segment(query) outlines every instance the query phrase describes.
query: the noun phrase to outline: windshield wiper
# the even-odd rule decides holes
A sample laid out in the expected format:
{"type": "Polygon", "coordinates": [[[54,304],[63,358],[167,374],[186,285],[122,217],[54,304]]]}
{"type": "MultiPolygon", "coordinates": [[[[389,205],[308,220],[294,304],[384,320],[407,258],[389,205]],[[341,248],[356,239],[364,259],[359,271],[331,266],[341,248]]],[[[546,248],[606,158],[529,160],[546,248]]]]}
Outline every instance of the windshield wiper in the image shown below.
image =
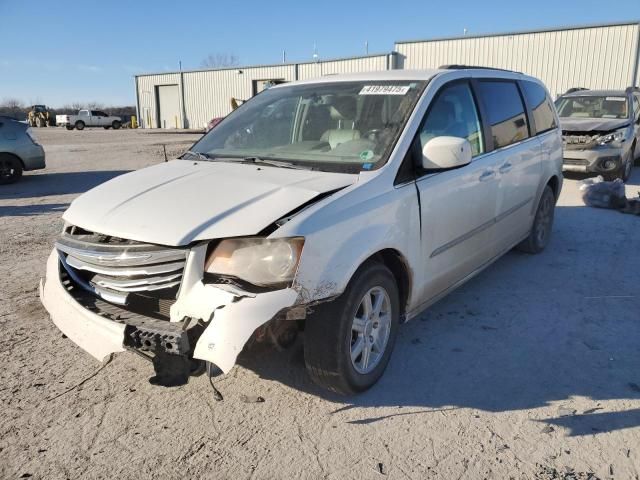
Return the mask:
{"type": "Polygon", "coordinates": [[[188,156],[194,157],[200,160],[206,161],[210,161],[216,157],[212,157],[207,154],[200,152],[188,151],[182,155],[181,159],[186,159],[187,155],[188,156]]]}
{"type": "Polygon", "coordinates": [[[244,163],[263,164],[282,168],[299,169],[313,170],[314,168],[309,166],[305,166],[291,162],[278,160],[264,159],[259,157],[252,156],[239,159],[241,158],[235,160],[244,163]]]}

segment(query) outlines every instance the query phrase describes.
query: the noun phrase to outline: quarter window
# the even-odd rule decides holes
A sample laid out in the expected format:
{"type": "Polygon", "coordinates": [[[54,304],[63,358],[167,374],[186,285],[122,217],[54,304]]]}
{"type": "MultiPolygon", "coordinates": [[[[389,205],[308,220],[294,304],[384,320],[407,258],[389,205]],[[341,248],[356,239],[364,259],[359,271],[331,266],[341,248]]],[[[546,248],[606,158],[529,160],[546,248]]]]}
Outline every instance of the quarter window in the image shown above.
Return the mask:
{"type": "Polygon", "coordinates": [[[440,136],[452,136],[466,139],[470,142],[472,149],[472,155],[476,156],[484,152],[485,148],[481,132],[481,126],[478,113],[472,93],[467,83],[458,83],[445,87],[439,92],[426,117],[420,132],[420,147],[423,148],[426,143],[433,138],[440,136]]]}
{"type": "Polygon", "coordinates": [[[490,126],[493,139],[494,148],[501,148],[523,140],[529,137],[527,120],[523,103],[516,84],[511,81],[480,81],[478,85],[480,98],[487,113],[487,120],[490,126]]]}
{"type": "Polygon", "coordinates": [[[540,134],[556,128],[556,118],[554,114],[555,108],[546,93],[543,87],[533,82],[528,81],[524,81],[520,84],[523,86],[523,93],[533,113],[533,119],[536,129],[536,133],[540,134]]]}

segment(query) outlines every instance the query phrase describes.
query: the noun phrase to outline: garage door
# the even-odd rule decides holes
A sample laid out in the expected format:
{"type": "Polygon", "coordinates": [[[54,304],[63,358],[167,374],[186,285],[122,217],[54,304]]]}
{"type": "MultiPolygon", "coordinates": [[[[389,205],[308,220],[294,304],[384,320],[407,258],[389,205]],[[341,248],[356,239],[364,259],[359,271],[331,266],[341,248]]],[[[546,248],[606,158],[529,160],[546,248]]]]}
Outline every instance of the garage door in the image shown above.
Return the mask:
{"type": "Polygon", "coordinates": [[[158,112],[159,128],[180,128],[180,122],[179,93],[178,85],[163,85],[157,87],[157,94],[159,110],[158,112]]]}

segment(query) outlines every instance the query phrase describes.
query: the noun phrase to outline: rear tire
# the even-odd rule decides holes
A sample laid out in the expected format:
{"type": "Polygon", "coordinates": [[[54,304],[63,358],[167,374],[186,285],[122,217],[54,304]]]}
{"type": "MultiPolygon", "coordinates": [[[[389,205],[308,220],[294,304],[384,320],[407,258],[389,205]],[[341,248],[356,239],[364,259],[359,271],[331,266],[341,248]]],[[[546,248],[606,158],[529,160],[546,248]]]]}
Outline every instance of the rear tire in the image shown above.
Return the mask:
{"type": "Polygon", "coordinates": [[[333,301],[318,305],[312,315],[307,318],[304,336],[304,354],[307,371],[315,383],[334,392],[345,395],[361,392],[373,386],[382,375],[387,365],[395,343],[399,322],[399,293],[394,277],[387,267],[377,262],[368,262],[359,268],[342,295],[333,301]]]}
{"type": "Polygon", "coordinates": [[[67,125],[66,128],[68,130],[73,130],[74,128],[73,126],[69,125],[67,125]]]}
{"type": "Polygon", "coordinates": [[[18,158],[9,154],[0,154],[0,185],[11,184],[17,182],[21,178],[23,171],[22,164],[18,158]]]}
{"type": "Polygon", "coordinates": [[[112,125],[113,129],[117,129],[116,130],[121,128],[121,122],[116,120],[112,122],[112,125]]]}
{"type": "Polygon", "coordinates": [[[555,204],[555,196],[551,187],[546,185],[539,202],[534,219],[531,231],[528,237],[516,247],[518,250],[526,253],[535,254],[542,252],[548,244],[550,238],[553,225],[555,204]]]}
{"type": "Polygon", "coordinates": [[[75,128],[78,130],[83,130],[85,127],[85,123],[82,121],[77,121],[75,124],[75,128]]]}
{"type": "Polygon", "coordinates": [[[112,127],[110,126],[104,126],[103,128],[106,130],[110,129],[112,127]]]}

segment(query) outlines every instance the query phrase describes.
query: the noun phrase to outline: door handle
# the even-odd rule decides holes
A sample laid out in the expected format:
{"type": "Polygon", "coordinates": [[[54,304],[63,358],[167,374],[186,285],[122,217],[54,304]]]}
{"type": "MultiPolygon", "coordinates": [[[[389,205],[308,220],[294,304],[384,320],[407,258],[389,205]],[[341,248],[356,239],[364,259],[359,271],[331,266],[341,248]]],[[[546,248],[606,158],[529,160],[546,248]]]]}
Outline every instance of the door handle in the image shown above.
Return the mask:
{"type": "Polygon", "coordinates": [[[480,175],[479,180],[482,181],[486,181],[491,179],[495,177],[495,171],[493,170],[486,170],[480,175]]]}
{"type": "Polygon", "coordinates": [[[510,162],[506,162],[499,168],[499,172],[503,174],[506,173],[507,173],[512,169],[512,165],[510,162]]]}

